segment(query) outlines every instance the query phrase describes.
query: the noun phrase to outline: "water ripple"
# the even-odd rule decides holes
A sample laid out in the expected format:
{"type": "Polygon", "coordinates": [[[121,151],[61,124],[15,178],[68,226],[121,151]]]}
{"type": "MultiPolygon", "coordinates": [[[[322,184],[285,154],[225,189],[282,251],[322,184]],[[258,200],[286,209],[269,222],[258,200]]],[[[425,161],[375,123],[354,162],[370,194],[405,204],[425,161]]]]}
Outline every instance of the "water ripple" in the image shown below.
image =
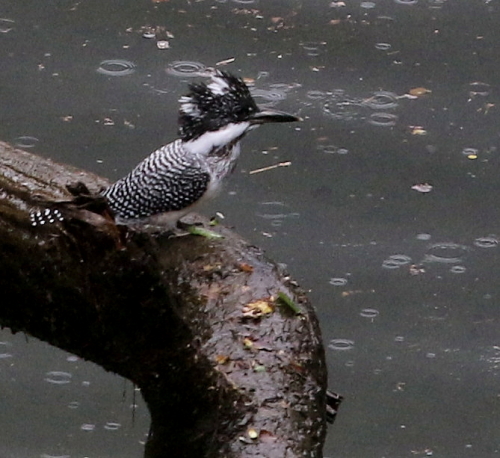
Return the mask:
{"type": "Polygon", "coordinates": [[[479,247],[482,248],[494,248],[498,246],[499,242],[499,241],[496,237],[492,236],[489,236],[485,237],[480,237],[474,240],[474,245],[479,247]]]}
{"type": "Polygon", "coordinates": [[[424,262],[433,263],[438,263],[455,264],[463,262],[463,257],[469,249],[468,247],[451,242],[444,242],[442,243],[438,243],[431,245],[427,253],[424,258],[424,262]]]}
{"type": "Polygon", "coordinates": [[[329,344],[327,348],[337,351],[345,351],[350,350],[354,348],[354,341],[349,339],[332,339],[329,344]]]}
{"type": "Polygon", "coordinates": [[[192,77],[203,76],[206,74],[207,68],[205,65],[199,62],[191,61],[174,61],[168,65],[166,72],[171,75],[185,77],[192,77]]]}
{"type": "Polygon", "coordinates": [[[97,69],[97,73],[103,74],[109,76],[115,76],[117,77],[129,75],[135,72],[136,65],[130,61],[119,59],[111,59],[102,61],[97,69]]]}
{"type": "Polygon", "coordinates": [[[45,378],[44,379],[45,381],[53,384],[60,385],[67,384],[71,382],[72,374],[68,373],[69,372],[57,371],[50,371],[45,374],[45,378]]]}

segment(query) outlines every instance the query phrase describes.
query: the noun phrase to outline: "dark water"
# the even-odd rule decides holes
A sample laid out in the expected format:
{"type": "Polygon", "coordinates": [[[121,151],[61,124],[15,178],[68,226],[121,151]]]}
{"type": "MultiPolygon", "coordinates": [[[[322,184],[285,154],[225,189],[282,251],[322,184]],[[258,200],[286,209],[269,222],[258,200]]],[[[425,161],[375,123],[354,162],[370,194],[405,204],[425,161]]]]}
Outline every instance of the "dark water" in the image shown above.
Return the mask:
{"type": "MultiPolygon", "coordinates": [[[[225,192],[205,213],[224,212],[227,223],[287,266],[309,292],[321,319],[330,372],[330,387],[346,396],[325,448],[325,457],[488,457],[500,454],[500,344],[499,171],[500,6],[498,0],[400,0],[350,1],[189,1],[2,1],[0,11],[0,138],[115,179],[121,176],[156,147],[175,138],[177,102],[196,68],[234,57],[226,69],[255,80],[257,101],[300,114],[306,120],[299,125],[262,128],[245,139],[241,164],[225,192]],[[158,49],[156,40],[142,37],[146,26],[163,28],[161,38],[169,41],[169,49],[158,49]],[[292,165],[254,174],[248,171],[287,161],[292,165]]],[[[39,343],[3,332],[0,365],[0,453],[2,457],[140,457],[148,420],[141,400],[132,421],[133,388],[129,383],[39,343]],[[46,381],[48,372],[60,382],[46,381]]]]}

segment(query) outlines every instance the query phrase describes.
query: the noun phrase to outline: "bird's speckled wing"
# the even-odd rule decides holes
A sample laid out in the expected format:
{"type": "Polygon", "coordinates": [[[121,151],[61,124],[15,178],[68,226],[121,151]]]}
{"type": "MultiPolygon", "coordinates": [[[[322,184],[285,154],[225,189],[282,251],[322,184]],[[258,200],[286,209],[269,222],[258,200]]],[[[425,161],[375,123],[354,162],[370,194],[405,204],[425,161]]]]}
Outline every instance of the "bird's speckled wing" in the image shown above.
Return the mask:
{"type": "Polygon", "coordinates": [[[209,185],[210,175],[196,163],[186,157],[185,151],[182,147],[182,143],[178,140],[163,147],[153,153],[136,167],[132,172],[109,187],[102,193],[108,200],[110,207],[116,215],[123,219],[135,219],[144,218],[162,213],[182,210],[196,203],[205,193],[209,185]]]}

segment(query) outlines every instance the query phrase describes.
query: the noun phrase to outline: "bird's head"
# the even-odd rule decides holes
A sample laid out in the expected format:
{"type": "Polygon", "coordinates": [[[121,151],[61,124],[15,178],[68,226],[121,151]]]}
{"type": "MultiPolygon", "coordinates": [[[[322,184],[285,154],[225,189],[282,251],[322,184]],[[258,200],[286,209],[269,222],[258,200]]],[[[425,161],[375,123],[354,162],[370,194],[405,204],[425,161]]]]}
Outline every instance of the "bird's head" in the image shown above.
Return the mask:
{"type": "Polygon", "coordinates": [[[206,133],[218,131],[233,126],[241,128],[234,131],[240,131],[242,135],[248,130],[261,124],[272,122],[283,122],[300,121],[299,117],[275,110],[261,110],[255,102],[248,87],[242,79],[220,70],[214,70],[211,75],[211,82],[207,84],[203,83],[189,85],[190,93],[180,98],[179,133],[182,140],[186,142],[192,141],[197,139],[206,133]]]}

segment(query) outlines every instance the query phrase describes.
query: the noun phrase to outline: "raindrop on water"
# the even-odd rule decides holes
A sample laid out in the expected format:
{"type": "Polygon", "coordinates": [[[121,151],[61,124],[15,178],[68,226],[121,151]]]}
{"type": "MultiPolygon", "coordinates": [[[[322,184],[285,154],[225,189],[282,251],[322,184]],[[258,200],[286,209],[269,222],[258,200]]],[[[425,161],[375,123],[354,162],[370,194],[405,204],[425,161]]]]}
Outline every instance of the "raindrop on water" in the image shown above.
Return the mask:
{"type": "Polygon", "coordinates": [[[349,150],[345,148],[341,148],[334,145],[320,145],[319,147],[318,145],[318,150],[326,154],[336,154],[343,155],[348,154],[349,150]]]}
{"type": "MultiPolygon", "coordinates": [[[[2,353],[0,353],[0,359],[5,359],[13,357],[14,356],[10,353],[6,352],[2,353]]],[[[10,347],[13,345],[9,342],[0,342],[0,349],[7,348],[5,347],[10,347]]]]}
{"type": "Polygon", "coordinates": [[[76,401],[73,401],[68,404],[68,408],[72,409],[76,409],[80,406],[80,402],[76,401]]]}
{"type": "Polygon", "coordinates": [[[271,220],[271,224],[276,227],[281,226],[284,220],[292,218],[297,218],[301,215],[299,213],[291,212],[287,212],[288,206],[282,202],[262,202],[258,204],[264,211],[257,211],[255,214],[256,216],[267,220],[271,220]]]}
{"type": "Polygon", "coordinates": [[[419,233],[421,234],[417,234],[416,238],[419,240],[426,241],[431,239],[431,235],[426,233],[419,233]]]}
{"type": "Polygon", "coordinates": [[[333,278],[332,277],[329,281],[329,284],[335,286],[345,286],[348,282],[349,281],[345,278],[337,277],[333,278]]]}
{"type": "Polygon", "coordinates": [[[309,57],[314,57],[318,56],[324,52],[326,42],[305,42],[300,45],[301,46],[309,57]]]}
{"type": "Polygon", "coordinates": [[[486,237],[480,237],[474,240],[474,245],[479,247],[482,248],[493,248],[497,246],[499,242],[497,238],[493,236],[488,236],[486,237]]]}
{"type": "Polygon", "coordinates": [[[39,139],[35,137],[31,136],[21,136],[14,139],[14,144],[16,147],[23,148],[31,148],[35,146],[39,141],[39,139]]]}
{"type": "Polygon", "coordinates": [[[401,254],[396,254],[398,255],[393,255],[389,256],[389,258],[383,261],[382,266],[383,268],[388,269],[397,269],[404,265],[408,264],[411,262],[411,258],[409,256],[401,254]]]}
{"type": "Polygon", "coordinates": [[[373,2],[365,1],[360,4],[361,9],[362,8],[369,9],[375,8],[376,4],[373,2]]]}
{"type": "Polygon", "coordinates": [[[253,97],[256,98],[261,98],[268,101],[280,101],[286,98],[286,93],[277,89],[270,90],[258,89],[253,89],[251,92],[253,97]]]}
{"type": "Polygon", "coordinates": [[[390,109],[394,108],[398,106],[397,95],[394,93],[386,91],[379,91],[374,93],[371,97],[364,101],[364,105],[368,106],[370,108],[379,110],[390,109]]]}
{"type": "Polygon", "coordinates": [[[121,426],[121,424],[116,422],[108,422],[104,425],[104,429],[112,431],[118,430],[121,426]]]}
{"type": "Polygon", "coordinates": [[[460,274],[465,273],[466,269],[466,267],[461,265],[455,265],[451,267],[450,271],[451,273],[460,274]]]}
{"type": "Polygon", "coordinates": [[[332,339],[329,344],[328,347],[329,348],[336,351],[343,351],[350,350],[354,348],[354,342],[353,340],[345,339],[332,339]]]}
{"type": "Polygon", "coordinates": [[[80,428],[81,430],[86,431],[94,431],[96,426],[94,425],[96,424],[82,424],[80,428]]]}
{"type": "Polygon", "coordinates": [[[468,252],[468,247],[451,242],[445,242],[441,243],[438,243],[430,246],[429,251],[424,258],[424,262],[448,263],[452,264],[461,263],[462,261],[462,257],[468,252]]]}
{"type": "Polygon", "coordinates": [[[40,458],[70,458],[70,455],[51,455],[43,453],[40,456],[40,458]]]}
{"type": "Polygon", "coordinates": [[[306,93],[306,97],[313,100],[318,100],[326,98],[328,95],[326,92],[318,90],[311,90],[306,93]]]}
{"type": "Polygon", "coordinates": [[[377,50],[386,51],[390,50],[392,47],[392,45],[388,43],[382,42],[380,42],[375,44],[375,47],[377,50]]]}
{"type": "Polygon", "coordinates": [[[360,316],[366,318],[372,319],[376,318],[379,314],[380,313],[378,310],[371,308],[365,308],[360,312],[360,316]]]}
{"type": "Polygon", "coordinates": [[[189,61],[176,61],[169,64],[166,71],[169,74],[177,76],[186,77],[193,77],[202,76],[207,72],[207,67],[203,64],[199,62],[189,61]]]}
{"type": "Polygon", "coordinates": [[[374,125],[384,127],[388,127],[395,126],[398,118],[396,115],[389,113],[381,112],[377,112],[379,113],[374,113],[369,116],[368,123],[374,125]]]}
{"type": "Polygon", "coordinates": [[[129,75],[135,72],[136,65],[130,61],[119,59],[111,59],[102,61],[96,71],[101,74],[109,76],[124,76],[129,75]]]}
{"type": "Polygon", "coordinates": [[[67,384],[71,382],[72,374],[67,372],[59,371],[50,371],[45,374],[45,378],[44,379],[45,381],[53,384],[60,385],[67,384]]]}
{"type": "Polygon", "coordinates": [[[462,154],[466,156],[472,156],[470,155],[477,156],[478,154],[478,149],[470,147],[469,147],[462,149],[462,154]]]}
{"type": "Polygon", "coordinates": [[[10,32],[13,28],[15,21],[7,18],[0,18],[0,33],[6,33],[10,32]]]}
{"type": "Polygon", "coordinates": [[[483,97],[489,95],[490,91],[490,86],[488,83],[478,82],[474,82],[470,84],[470,95],[473,96],[478,95],[483,97]]]}
{"type": "Polygon", "coordinates": [[[418,3],[418,0],[394,0],[395,2],[396,3],[408,5],[412,5],[418,3]]]}

